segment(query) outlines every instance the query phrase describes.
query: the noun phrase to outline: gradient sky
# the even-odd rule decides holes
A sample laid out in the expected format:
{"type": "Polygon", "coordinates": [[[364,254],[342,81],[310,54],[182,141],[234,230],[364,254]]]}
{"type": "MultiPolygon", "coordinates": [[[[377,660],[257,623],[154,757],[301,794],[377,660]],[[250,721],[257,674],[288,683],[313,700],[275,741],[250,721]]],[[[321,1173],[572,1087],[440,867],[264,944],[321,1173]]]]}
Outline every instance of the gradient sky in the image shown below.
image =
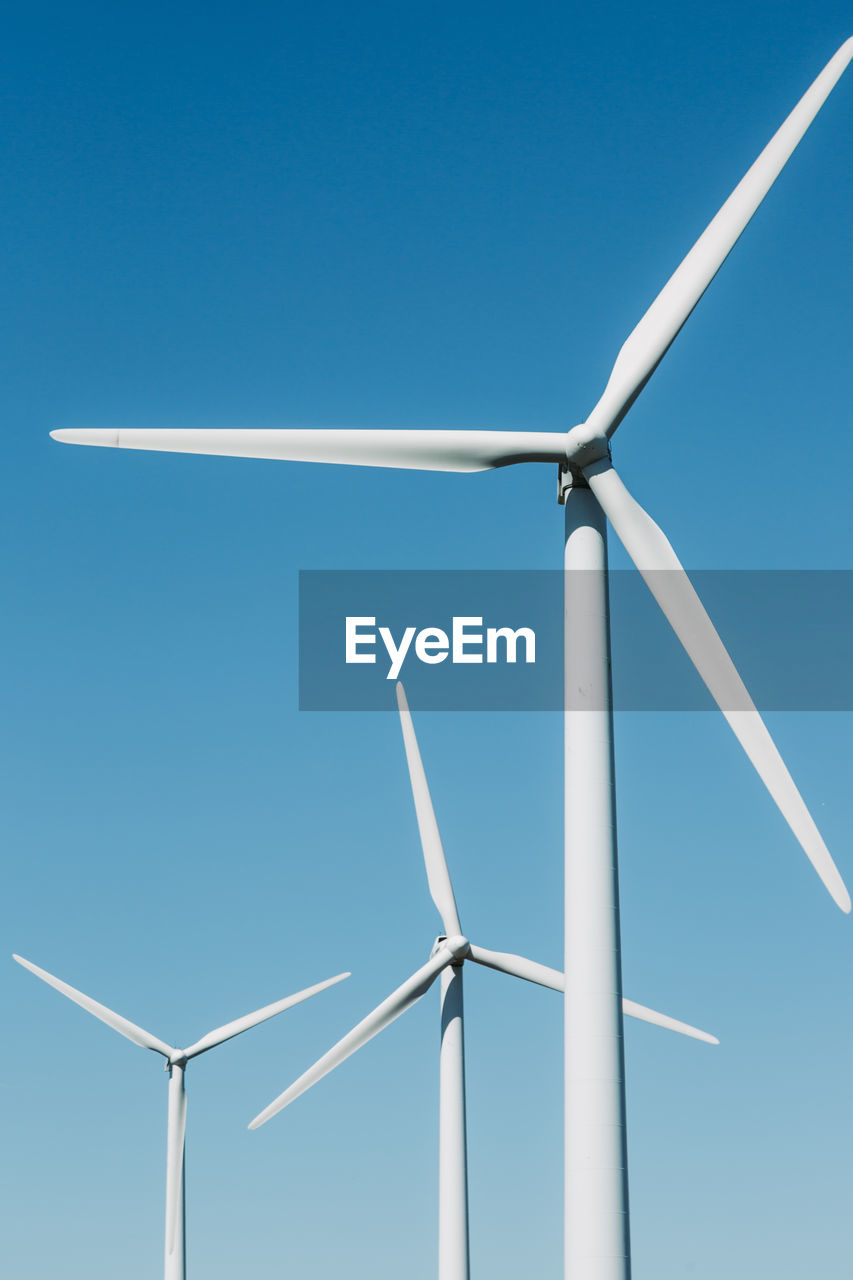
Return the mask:
{"type": "MultiPolygon", "coordinates": [[[[170,1041],[187,1043],[215,1025],[346,968],[352,979],[189,1067],[188,1243],[190,1275],[318,1280],[425,1280],[435,1274],[438,995],[434,994],[264,1130],[247,1133],[248,1119],[426,958],[439,924],[427,892],[396,717],[297,712],[296,595],[299,568],[557,568],[562,526],[550,467],[463,477],[72,449],[49,441],[52,427],[174,425],[568,428],[588,414],[628,331],[765,142],[850,29],[849,5],[827,1],[740,5],[358,4],[309,5],[29,6],[5,14],[2,60],[3,243],[3,798],[5,943],[170,1041]]],[[[850,1274],[851,927],[824,892],[719,715],[621,714],[616,727],[626,994],[715,1031],[718,1050],[635,1024],[626,1031],[635,1280],[840,1280],[850,1274]]],[[[691,568],[853,568],[850,403],[853,72],[849,70],[617,437],[619,469],[691,568]]],[[[121,1039],[9,962],[2,967],[5,1263],[16,1280],[144,1280],[161,1268],[166,1085],[159,1060],[121,1039]]],[[[477,942],[560,965],[562,857],[560,716],[440,713],[416,721],[465,930],[477,942]]],[[[472,1267],[489,1280],[561,1276],[561,1009],[556,995],[467,967],[472,1267]]],[[[848,882],[853,882],[853,723],[849,714],[775,714],[769,724],[848,882]]]]}

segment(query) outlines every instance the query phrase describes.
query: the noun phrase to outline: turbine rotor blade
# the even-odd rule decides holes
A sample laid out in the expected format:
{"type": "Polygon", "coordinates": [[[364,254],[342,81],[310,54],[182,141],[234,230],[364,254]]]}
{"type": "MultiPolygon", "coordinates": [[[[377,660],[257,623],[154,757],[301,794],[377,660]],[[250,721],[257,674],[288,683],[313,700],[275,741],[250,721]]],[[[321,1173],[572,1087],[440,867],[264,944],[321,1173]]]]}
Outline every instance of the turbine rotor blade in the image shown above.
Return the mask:
{"type": "MultiPolygon", "coordinates": [[[[841,46],[794,108],[697,241],[621,347],[602,396],[581,428],[575,428],[578,445],[588,445],[592,439],[610,438],[645,385],[747,225],[849,63],[853,55],[853,37],[841,46]]],[[[577,458],[581,465],[592,458],[577,458]]],[[[574,442],[570,433],[569,453],[574,442]]]]}
{"type": "Polygon", "coordinates": [[[166,1229],[167,1249],[170,1255],[176,1250],[177,1225],[182,1209],[184,1158],[186,1126],[186,1097],[184,1073],[180,1066],[173,1066],[169,1082],[169,1106],[167,1140],[167,1186],[166,1229]]]}
{"type": "Polygon", "coordinates": [[[468,958],[479,964],[563,993],[565,987],[564,973],[515,954],[491,951],[471,944],[468,958]]]}
{"type": "Polygon", "coordinates": [[[663,1014],[627,999],[623,998],[623,1010],[624,1014],[649,1023],[710,1044],[718,1045],[720,1041],[716,1037],[691,1025],[663,1014]]]}
{"type": "Polygon", "coordinates": [[[89,428],[52,430],[51,437],[65,443],[160,451],[452,472],[475,472],[523,462],[566,462],[564,433],[481,430],[316,429],[247,429],[89,428]]]}
{"type": "Polygon", "coordinates": [[[427,963],[419,969],[304,1073],[286,1090],[253,1119],[249,1125],[250,1130],[258,1128],[344,1061],[418,1001],[427,991],[443,968],[455,960],[454,952],[442,944],[427,963]]]}
{"type": "Polygon", "coordinates": [[[184,1051],[182,1055],[187,1061],[223,1043],[319,993],[327,988],[340,982],[352,975],[348,972],[342,973],[233,1021],[211,1031],[184,1051]]]}
{"type": "MultiPolygon", "coordinates": [[[[467,958],[479,964],[560,992],[565,991],[565,980],[562,972],[514,954],[491,951],[471,944],[467,958]]],[[[717,1038],[688,1024],[655,1011],[623,997],[622,1005],[624,1014],[711,1044],[719,1044],[717,1038]]]]}
{"type": "Polygon", "coordinates": [[[666,536],[625,487],[612,465],[605,460],[584,469],[585,477],[615,531],[782,814],[835,902],[845,913],[851,910],[850,896],[818,830],[738,672],[666,536]]]}
{"type": "Polygon", "coordinates": [[[430,893],[441,917],[446,935],[451,936],[462,934],[455,898],[419,748],[403,685],[398,681],[396,692],[407,762],[430,893]]]}
{"type": "Polygon", "coordinates": [[[141,1047],[152,1050],[168,1058],[178,1051],[148,1032],[51,974],[18,955],[13,955],[14,960],[48,984],[123,1036],[141,1047]]]}

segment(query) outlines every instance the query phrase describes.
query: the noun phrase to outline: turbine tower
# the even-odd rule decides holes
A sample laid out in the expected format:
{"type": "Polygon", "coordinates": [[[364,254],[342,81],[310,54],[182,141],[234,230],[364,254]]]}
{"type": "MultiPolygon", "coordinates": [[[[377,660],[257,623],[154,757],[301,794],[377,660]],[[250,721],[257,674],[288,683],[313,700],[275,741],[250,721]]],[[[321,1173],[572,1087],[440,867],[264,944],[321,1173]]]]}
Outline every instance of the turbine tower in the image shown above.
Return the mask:
{"type": "MultiPolygon", "coordinates": [[[[440,916],[444,931],[435,941],[428,961],[269,1105],[248,1126],[257,1129],[349,1057],[425,995],[440,974],[441,982],[441,1024],[439,1086],[439,1223],[438,1280],[469,1280],[469,1241],[463,995],[463,966],[467,960],[563,993],[565,986],[563,973],[517,955],[488,950],[472,944],[462,932],[457,905],[418,744],[402,684],[397,683],[396,692],[409,773],[430,894],[440,916]]],[[[628,1015],[712,1044],[720,1043],[714,1036],[626,999],[622,1008],[628,1015]]]]}
{"type": "Polygon", "coordinates": [[[186,1269],[184,1165],[187,1103],[184,1073],[189,1061],[286,1010],[350,976],[343,973],[219,1027],[184,1049],[173,1047],[46,971],[18,955],[13,955],[14,960],[135,1044],[163,1055],[169,1076],[167,1136],[166,1212],[164,1280],[184,1280],[186,1269]]]}
{"type": "Polygon", "coordinates": [[[55,439],[78,444],[470,473],[522,462],[558,463],[561,499],[565,504],[565,891],[565,1261],[568,1280],[630,1280],[616,826],[615,822],[606,523],[610,522],[817,873],[842,911],[850,911],[850,897],[816,826],[724,646],[665,535],[628,491],[611,463],[611,439],[853,57],[853,37],[839,48],[744,176],[623,344],[601,397],[585,420],[566,433],[513,431],[389,430],[72,429],[52,432],[55,439]]]}

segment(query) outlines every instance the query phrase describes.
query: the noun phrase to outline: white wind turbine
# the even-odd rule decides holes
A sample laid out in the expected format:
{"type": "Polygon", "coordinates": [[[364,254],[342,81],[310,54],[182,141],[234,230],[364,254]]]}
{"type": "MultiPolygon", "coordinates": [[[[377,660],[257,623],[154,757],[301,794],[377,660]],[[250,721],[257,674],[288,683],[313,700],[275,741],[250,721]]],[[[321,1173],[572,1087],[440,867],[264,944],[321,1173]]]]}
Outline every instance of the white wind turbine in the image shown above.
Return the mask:
{"type": "MultiPolygon", "coordinates": [[[[469,1254],[466,1121],[462,968],[466,959],[560,992],[566,988],[563,973],[518,955],[488,950],[472,944],[462,933],[457,906],[415,732],[402,683],[396,689],[406,755],[430,894],[442,920],[444,933],[436,939],[429,960],[271,1103],[248,1126],[256,1130],[345,1060],[416,1003],[441,975],[441,1026],[439,1083],[439,1225],[438,1280],[469,1280],[469,1254]]],[[[634,1017],[715,1045],[720,1042],[710,1034],[623,998],[623,1011],[634,1017]]]]}
{"type": "Polygon", "coordinates": [[[818,830],[724,646],[665,535],[627,490],[611,463],[609,442],[852,58],[853,39],[848,39],[829,61],[702,234],[622,346],[601,397],[584,422],[567,432],[438,430],[184,429],[85,429],[54,431],[53,438],[74,444],[472,473],[522,462],[552,462],[560,466],[560,500],[565,503],[565,560],[566,573],[565,834],[565,1243],[566,1275],[573,1280],[628,1280],[630,1274],[617,859],[613,767],[606,526],[610,522],[831,896],[848,913],[851,900],[818,830]]]}
{"type": "Polygon", "coordinates": [[[169,1075],[167,1135],[166,1216],[164,1273],[165,1280],[184,1280],[186,1263],[184,1196],[184,1175],[186,1116],[185,1070],[189,1061],[286,1010],[350,976],[343,973],[219,1027],[184,1049],[173,1047],[51,974],[18,955],[13,955],[14,960],[135,1044],[163,1055],[169,1075]]]}

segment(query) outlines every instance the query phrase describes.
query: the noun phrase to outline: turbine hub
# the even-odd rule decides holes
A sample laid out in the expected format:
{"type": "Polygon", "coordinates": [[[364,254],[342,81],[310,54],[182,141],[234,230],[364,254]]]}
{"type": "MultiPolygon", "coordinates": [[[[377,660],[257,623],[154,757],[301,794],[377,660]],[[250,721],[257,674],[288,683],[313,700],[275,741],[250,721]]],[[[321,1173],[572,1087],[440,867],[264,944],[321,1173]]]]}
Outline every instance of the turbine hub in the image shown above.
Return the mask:
{"type": "Polygon", "coordinates": [[[453,954],[454,963],[465,959],[470,950],[470,944],[468,939],[462,935],[455,935],[440,940],[443,946],[453,954]]]}
{"type": "Polygon", "coordinates": [[[591,419],[571,429],[568,433],[566,443],[566,453],[569,464],[576,468],[581,469],[609,455],[609,442],[605,433],[591,419]]]}

